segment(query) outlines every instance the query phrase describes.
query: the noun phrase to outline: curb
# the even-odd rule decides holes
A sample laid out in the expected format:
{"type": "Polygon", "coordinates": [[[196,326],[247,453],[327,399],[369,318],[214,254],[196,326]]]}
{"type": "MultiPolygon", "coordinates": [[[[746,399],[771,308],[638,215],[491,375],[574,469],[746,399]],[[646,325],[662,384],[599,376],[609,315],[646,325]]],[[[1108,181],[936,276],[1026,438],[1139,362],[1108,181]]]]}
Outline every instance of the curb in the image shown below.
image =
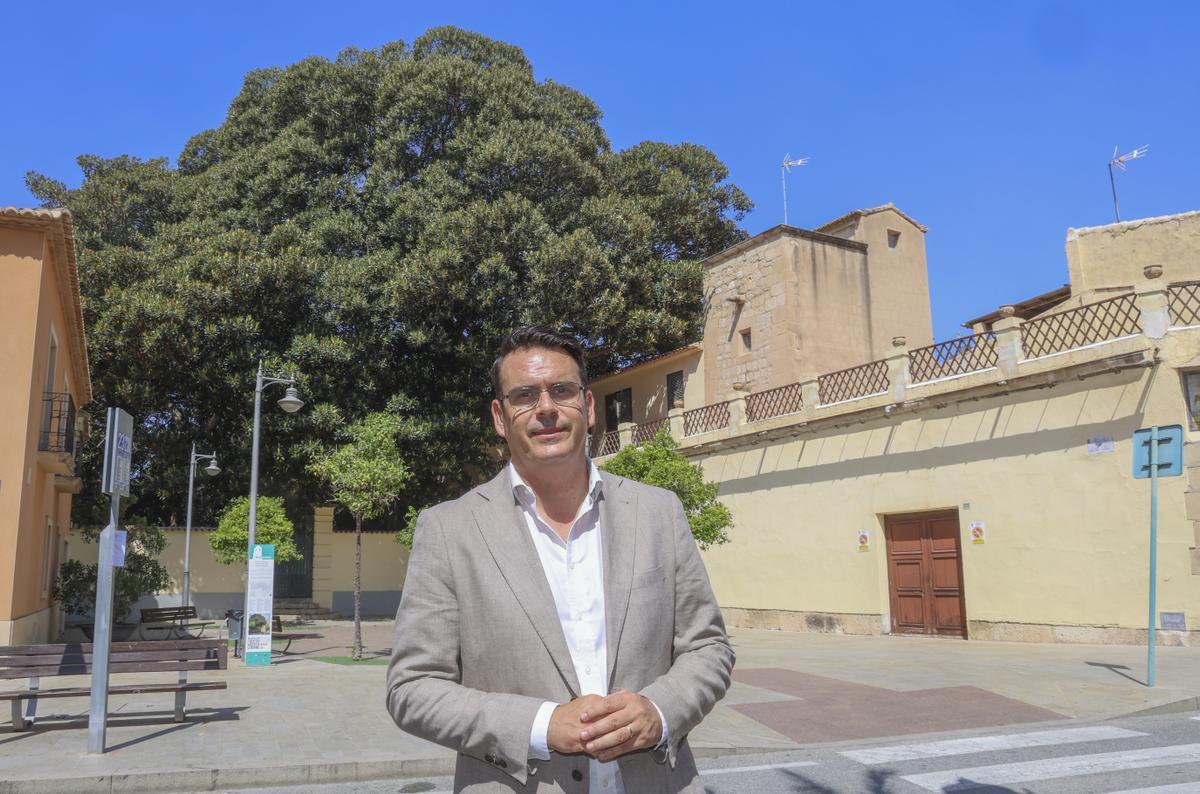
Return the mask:
{"type": "Polygon", "coordinates": [[[1123,714],[1119,717],[1140,717],[1179,713],[1191,711],[1200,711],[1200,696],[1194,696],[1160,705],[1123,714]]]}
{"type": "Polygon", "coordinates": [[[405,777],[453,776],[456,757],[449,756],[444,758],[354,762],[218,769],[203,769],[140,773],[115,773],[104,775],[0,781],[0,794],[120,794],[140,792],[196,792],[274,786],[334,783],[405,777]]]}
{"type": "MultiPolygon", "coordinates": [[[[356,782],[394,778],[435,777],[453,777],[455,769],[456,755],[439,758],[414,759],[218,769],[200,769],[154,772],[113,773],[104,775],[0,781],[0,794],[166,794],[170,792],[196,792],[294,785],[312,785],[356,782]]],[[[696,758],[712,758],[769,752],[787,752],[789,748],[747,748],[705,747],[693,751],[696,758]]]]}

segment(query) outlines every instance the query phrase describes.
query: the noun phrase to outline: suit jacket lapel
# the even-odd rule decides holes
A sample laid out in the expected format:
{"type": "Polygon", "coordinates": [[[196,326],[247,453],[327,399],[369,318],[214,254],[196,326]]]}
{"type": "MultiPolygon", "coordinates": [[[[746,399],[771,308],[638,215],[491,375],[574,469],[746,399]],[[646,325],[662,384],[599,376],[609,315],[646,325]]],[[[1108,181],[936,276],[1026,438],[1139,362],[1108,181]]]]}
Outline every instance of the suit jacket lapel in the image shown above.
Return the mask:
{"type": "Polygon", "coordinates": [[[631,489],[620,487],[623,481],[601,471],[604,486],[600,507],[605,585],[607,665],[610,691],[614,680],[619,645],[628,609],[636,554],[637,521],[636,498],[631,489]]]}
{"type": "Polygon", "coordinates": [[[520,508],[511,489],[511,482],[506,469],[476,492],[480,499],[472,508],[477,527],[497,566],[558,668],[573,696],[578,696],[580,687],[558,617],[553,596],[520,508]]]}

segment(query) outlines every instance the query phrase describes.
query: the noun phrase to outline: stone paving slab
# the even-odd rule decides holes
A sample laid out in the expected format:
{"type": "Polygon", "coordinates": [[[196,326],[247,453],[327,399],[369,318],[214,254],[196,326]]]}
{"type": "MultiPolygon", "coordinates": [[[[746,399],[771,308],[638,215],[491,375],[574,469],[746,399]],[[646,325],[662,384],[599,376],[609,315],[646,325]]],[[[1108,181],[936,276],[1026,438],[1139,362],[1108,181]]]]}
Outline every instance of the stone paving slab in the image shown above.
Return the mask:
{"type": "MultiPolygon", "coordinates": [[[[48,700],[39,704],[40,721],[27,733],[7,733],[0,722],[0,794],[104,791],[193,791],[450,773],[452,752],[398,731],[384,708],[384,665],[344,666],[315,661],[315,657],[347,654],[352,630],[349,621],[306,622],[297,629],[323,636],[297,642],[269,668],[247,668],[231,657],[231,670],[191,674],[192,680],[227,680],[228,690],[189,694],[189,721],[178,725],[171,721],[171,694],[112,697],[107,754],[87,756],[86,699],[48,700]]],[[[898,701],[907,693],[921,699],[920,690],[971,688],[972,697],[1016,709],[1042,709],[1071,718],[1096,719],[1200,700],[1200,648],[1159,648],[1158,688],[1148,689],[1137,680],[1144,675],[1144,649],[1127,646],[1079,646],[960,641],[896,637],[856,637],[735,629],[730,633],[738,658],[735,683],[725,700],[689,738],[698,756],[793,749],[803,743],[845,740],[837,714],[865,692],[898,701]],[[756,668],[777,668],[794,683],[824,679],[824,706],[819,707],[811,691],[742,675],[756,668]]],[[[363,624],[364,645],[370,657],[386,658],[391,642],[392,621],[370,621],[363,624]]],[[[938,701],[946,715],[960,710],[961,702],[952,697],[938,701]]],[[[56,681],[53,686],[88,682],[77,677],[56,681]]],[[[0,688],[18,688],[24,681],[2,681],[0,688]]],[[[894,731],[896,725],[880,723],[876,730],[894,731]]],[[[858,711],[871,708],[860,696],[858,711]]],[[[939,731],[945,723],[920,728],[939,731]]]]}

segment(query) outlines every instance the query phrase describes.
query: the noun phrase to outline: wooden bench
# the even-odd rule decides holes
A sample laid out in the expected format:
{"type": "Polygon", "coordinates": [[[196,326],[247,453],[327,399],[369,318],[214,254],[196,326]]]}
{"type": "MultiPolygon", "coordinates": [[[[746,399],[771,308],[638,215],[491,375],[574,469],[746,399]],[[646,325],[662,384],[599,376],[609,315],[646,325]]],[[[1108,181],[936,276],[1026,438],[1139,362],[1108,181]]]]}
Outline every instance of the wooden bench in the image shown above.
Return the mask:
{"type": "Polygon", "coordinates": [[[322,634],[312,633],[284,632],[280,616],[273,616],[272,625],[272,639],[286,641],[286,643],[282,649],[278,649],[272,648],[273,652],[287,653],[292,641],[298,639],[321,638],[322,634]]]}
{"type": "Polygon", "coordinates": [[[184,606],[141,609],[140,626],[144,636],[145,630],[164,631],[166,639],[196,639],[202,636],[205,629],[215,624],[215,621],[199,621],[195,605],[184,606]],[[197,628],[199,632],[193,634],[189,631],[197,628]]]}
{"type": "MultiPolygon", "coordinates": [[[[183,722],[187,692],[227,689],[225,681],[187,682],[187,672],[194,670],[227,670],[227,642],[223,639],[188,639],[110,643],[109,676],[116,674],[162,672],[179,674],[176,682],[165,681],[134,684],[109,684],[109,695],[119,695],[164,692],[175,692],[174,722],[183,722]]],[[[0,679],[29,678],[28,688],[0,692],[0,699],[12,702],[12,731],[23,731],[34,721],[38,699],[46,698],[90,697],[90,686],[43,689],[40,685],[42,678],[91,674],[93,645],[89,643],[56,644],[0,647],[0,679]],[[28,700],[27,712],[22,716],[22,704],[28,700]]]]}

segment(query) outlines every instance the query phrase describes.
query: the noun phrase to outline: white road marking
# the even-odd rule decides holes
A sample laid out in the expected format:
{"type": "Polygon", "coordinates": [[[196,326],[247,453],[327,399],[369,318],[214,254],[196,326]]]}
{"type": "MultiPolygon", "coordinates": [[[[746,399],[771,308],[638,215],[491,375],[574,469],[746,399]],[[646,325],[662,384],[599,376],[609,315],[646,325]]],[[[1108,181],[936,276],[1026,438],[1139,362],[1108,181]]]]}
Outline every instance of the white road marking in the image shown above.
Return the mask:
{"type": "Polygon", "coordinates": [[[902,779],[931,791],[946,792],[962,791],[982,787],[1069,777],[1159,766],[1200,762],[1200,743],[1134,750],[1054,758],[1043,760],[958,769],[906,776],[902,779]]]}
{"type": "Polygon", "coordinates": [[[817,762],[806,761],[804,762],[793,762],[774,764],[770,764],[701,770],[700,774],[703,776],[768,770],[793,768],[813,766],[817,765],[817,762]]]}
{"type": "Polygon", "coordinates": [[[1148,735],[1143,733],[1114,727],[1101,726],[975,737],[920,743],[895,745],[840,752],[841,755],[864,764],[876,764],[964,754],[1134,737],[1148,735]]]}
{"type": "Polygon", "coordinates": [[[1146,788],[1132,789],[1115,792],[1110,792],[1110,794],[1193,794],[1200,789],[1200,781],[1168,785],[1146,788]]]}

